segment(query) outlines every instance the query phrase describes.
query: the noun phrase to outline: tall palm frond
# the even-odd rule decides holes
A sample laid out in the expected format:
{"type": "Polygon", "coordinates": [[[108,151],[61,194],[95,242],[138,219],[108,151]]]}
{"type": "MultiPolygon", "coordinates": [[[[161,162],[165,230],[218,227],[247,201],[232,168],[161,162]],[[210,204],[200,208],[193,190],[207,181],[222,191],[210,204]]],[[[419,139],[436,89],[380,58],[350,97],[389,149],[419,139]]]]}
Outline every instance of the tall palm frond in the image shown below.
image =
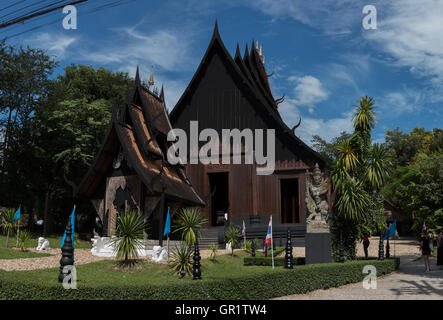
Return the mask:
{"type": "Polygon", "coordinates": [[[354,127],[355,131],[359,131],[369,133],[372,128],[374,128],[376,120],[374,109],[375,100],[371,97],[365,96],[360,99],[359,104],[356,111],[353,116],[354,122],[354,127]]]}
{"type": "Polygon", "coordinates": [[[340,143],[336,148],[339,153],[338,157],[338,161],[342,163],[347,171],[350,172],[354,171],[357,167],[359,163],[358,154],[355,149],[355,145],[353,144],[351,140],[345,140],[340,143]]]}
{"type": "Polygon", "coordinates": [[[366,179],[373,188],[377,190],[381,189],[390,173],[390,168],[391,164],[388,158],[386,150],[382,145],[375,143],[371,147],[370,153],[368,157],[366,175],[366,179]]]}
{"type": "Polygon", "coordinates": [[[342,181],[343,185],[340,191],[338,199],[335,205],[338,215],[348,220],[353,220],[355,221],[361,219],[365,216],[365,212],[368,210],[370,203],[369,195],[365,190],[362,182],[354,178],[349,178],[342,181]]]}

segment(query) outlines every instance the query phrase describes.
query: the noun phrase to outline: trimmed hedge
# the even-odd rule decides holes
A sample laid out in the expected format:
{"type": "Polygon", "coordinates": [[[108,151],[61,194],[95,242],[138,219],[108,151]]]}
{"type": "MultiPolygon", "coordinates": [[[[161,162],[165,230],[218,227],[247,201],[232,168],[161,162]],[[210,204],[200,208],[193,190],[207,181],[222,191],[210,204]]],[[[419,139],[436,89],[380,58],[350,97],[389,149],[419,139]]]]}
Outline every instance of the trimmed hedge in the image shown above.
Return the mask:
{"type": "Polygon", "coordinates": [[[376,267],[378,276],[392,272],[398,268],[400,259],[396,258],[379,261],[353,261],[342,263],[334,263],[298,266],[290,270],[282,268],[274,269],[265,268],[263,273],[252,276],[245,271],[245,275],[219,280],[197,281],[159,285],[142,284],[124,287],[109,286],[97,287],[84,287],[80,285],[78,290],[66,290],[60,285],[40,285],[18,280],[15,281],[0,279],[0,299],[42,299],[47,300],[58,299],[116,299],[139,299],[194,300],[201,299],[205,300],[214,299],[265,299],[294,294],[300,294],[319,289],[325,289],[362,281],[365,276],[362,272],[364,265],[370,264],[376,267]]]}
{"type": "MultiPolygon", "coordinates": [[[[258,266],[272,266],[272,258],[266,257],[245,257],[244,260],[244,265],[247,266],[255,265],[258,266]]],[[[276,257],[278,258],[274,258],[274,266],[284,266],[285,262],[285,258],[283,257],[276,257]]],[[[293,265],[304,265],[305,263],[305,258],[303,257],[296,257],[298,258],[293,258],[293,265]]]]}

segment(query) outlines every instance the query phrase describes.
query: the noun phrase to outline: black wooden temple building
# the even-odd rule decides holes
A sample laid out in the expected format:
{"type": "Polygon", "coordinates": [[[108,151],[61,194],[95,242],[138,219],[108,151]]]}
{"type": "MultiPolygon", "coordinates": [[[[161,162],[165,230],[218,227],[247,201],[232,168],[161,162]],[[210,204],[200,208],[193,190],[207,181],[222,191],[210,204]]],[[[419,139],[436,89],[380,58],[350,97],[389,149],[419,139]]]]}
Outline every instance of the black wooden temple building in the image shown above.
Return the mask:
{"type": "Polygon", "coordinates": [[[248,238],[265,237],[269,216],[273,214],[274,234],[283,236],[289,226],[294,235],[303,236],[306,229],[305,223],[306,209],[305,204],[306,170],[312,170],[317,162],[326,175],[326,161],[295,135],[293,130],[285,124],[278,111],[278,104],[283,100],[274,98],[269,83],[261,50],[252,42],[250,51],[247,46],[242,57],[238,44],[234,58],[226,49],[221,39],[216,22],[213,34],[205,54],[192,79],[176,105],[168,116],[164,102],[163,89],[159,96],[140,83],[138,69],[133,94],[119,113],[115,111],[104,142],[92,166],[77,190],[77,195],[91,199],[100,218],[106,227],[108,234],[112,230],[116,212],[124,207],[132,207],[151,219],[154,237],[160,234],[163,227],[166,207],[171,207],[173,212],[181,206],[201,206],[207,221],[207,234],[220,234],[224,223],[222,217],[227,213],[229,223],[239,225],[245,220],[248,238]],[[171,127],[186,130],[189,138],[190,121],[198,121],[199,131],[208,128],[215,129],[222,137],[222,129],[275,129],[275,172],[270,175],[257,175],[256,164],[199,164],[171,165],[164,160],[169,143],[165,139],[171,127]]]}
{"type": "Polygon", "coordinates": [[[173,166],[165,161],[166,150],[169,146],[166,137],[171,128],[164,100],[163,87],[160,95],[153,92],[140,82],[138,67],[135,82],[135,88],[125,104],[120,110],[114,109],[111,122],[102,145],[90,169],[76,190],[76,195],[90,199],[104,227],[104,234],[111,235],[116,221],[116,215],[121,211],[127,209],[137,210],[150,224],[150,238],[162,239],[166,211],[169,206],[174,213],[178,207],[191,206],[204,206],[204,202],[191,185],[185,174],[184,167],[180,164],[173,166]]]}
{"type": "Polygon", "coordinates": [[[215,191],[203,210],[208,222],[207,228],[215,228],[221,225],[219,217],[221,213],[226,212],[230,223],[241,226],[244,219],[247,228],[247,237],[265,237],[269,216],[273,214],[274,232],[283,235],[289,226],[293,233],[302,236],[305,232],[305,192],[306,188],[305,179],[306,170],[312,170],[317,162],[325,173],[326,161],[294,134],[295,127],[291,129],[285,124],[278,111],[278,104],[284,99],[275,99],[270,87],[261,48],[252,41],[250,51],[247,45],[242,57],[238,44],[234,58],[226,49],[220,36],[216,22],[211,40],[202,60],[188,86],[169,116],[173,127],[185,130],[189,135],[190,121],[198,121],[199,130],[212,127],[222,136],[222,129],[275,129],[276,140],[275,145],[276,161],[274,175],[257,175],[255,164],[222,164],[218,165],[186,164],[186,173],[199,195],[208,195],[215,191]]]}

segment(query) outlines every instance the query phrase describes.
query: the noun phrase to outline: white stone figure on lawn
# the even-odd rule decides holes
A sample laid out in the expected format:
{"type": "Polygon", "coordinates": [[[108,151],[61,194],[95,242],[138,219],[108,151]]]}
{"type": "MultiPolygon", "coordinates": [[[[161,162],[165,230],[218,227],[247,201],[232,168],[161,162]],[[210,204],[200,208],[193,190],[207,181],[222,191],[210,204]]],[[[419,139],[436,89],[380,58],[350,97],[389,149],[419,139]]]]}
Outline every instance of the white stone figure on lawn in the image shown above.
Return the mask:
{"type": "Polygon", "coordinates": [[[168,259],[168,254],[166,248],[164,248],[160,246],[154,246],[153,249],[152,257],[152,261],[156,262],[167,261],[168,259]]]}
{"type": "Polygon", "coordinates": [[[48,250],[50,249],[50,245],[49,240],[48,240],[43,237],[39,237],[38,241],[38,245],[36,249],[37,250],[39,251],[48,250]]]}
{"type": "Polygon", "coordinates": [[[231,243],[232,242],[227,242],[229,243],[226,243],[225,249],[228,250],[232,250],[231,243]]]}
{"type": "Polygon", "coordinates": [[[114,257],[116,254],[114,250],[114,245],[111,240],[112,240],[112,238],[95,236],[95,237],[91,239],[93,247],[92,246],[91,252],[94,256],[105,257],[114,257]]]}

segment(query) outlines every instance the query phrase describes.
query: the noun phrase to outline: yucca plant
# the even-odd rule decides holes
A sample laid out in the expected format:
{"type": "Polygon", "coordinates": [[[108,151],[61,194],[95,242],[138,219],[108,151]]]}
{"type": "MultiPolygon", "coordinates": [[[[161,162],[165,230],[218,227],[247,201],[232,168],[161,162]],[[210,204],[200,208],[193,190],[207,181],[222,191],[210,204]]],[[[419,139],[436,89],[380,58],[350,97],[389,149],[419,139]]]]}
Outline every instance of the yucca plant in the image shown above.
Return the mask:
{"type": "Polygon", "coordinates": [[[231,226],[226,229],[225,234],[226,243],[230,242],[231,244],[231,248],[232,252],[231,254],[233,257],[234,253],[234,249],[238,244],[240,240],[241,236],[241,232],[239,228],[235,226],[231,226]]]}
{"type": "Polygon", "coordinates": [[[180,243],[180,245],[175,247],[172,251],[170,258],[169,266],[177,273],[182,273],[183,270],[185,274],[192,274],[192,265],[191,260],[192,248],[188,245],[184,243],[180,243]]]}
{"type": "Polygon", "coordinates": [[[18,236],[18,245],[21,251],[26,251],[26,242],[30,240],[31,239],[31,235],[29,231],[25,230],[21,230],[18,236]]]}
{"type": "Polygon", "coordinates": [[[218,245],[214,243],[213,243],[209,245],[209,250],[211,251],[210,255],[210,259],[214,261],[215,261],[218,249],[218,245]]]}
{"type": "Polygon", "coordinates": [[[138,256],[138,249],[143,248],[143,231],[145,228],[145,223],[143,218],[137,211],[131,210],[122,213],[118,216],[114,235],[116,236],[112,241],[116,255],[118,259],[124,258],[124,262],[128,263],[129,259],[136,259],[138,256]]]}
{"type": "Polygon", "coordinates": [[[15,215],[16,211],[15,209],[11,208],[10,208],[3,211],[0,217],[0,227],[1,225],[3,231],[6,235],[6,247],[8,247],[9,237],[10,233],[14,228],[14,221],[12,221],[15,215]]]}
{"type": "Polygon", "coordinates": [[[247,240],[248,241],[244,241],[242,246],[244,250],[248,253],[251,253],[252,249],[252,242],[247,240]]]}
{"type": "Polygon", "coordinates": [[[189,246],[193,245],[197,241],[201,234],[200,231],[205,225],[207,221],[203,216],[199,208],[192,207],[190,208],[183,208],[179,213],[176,222],[176,227],[174,232],[180,232],[182,238],[189,246]]]}

